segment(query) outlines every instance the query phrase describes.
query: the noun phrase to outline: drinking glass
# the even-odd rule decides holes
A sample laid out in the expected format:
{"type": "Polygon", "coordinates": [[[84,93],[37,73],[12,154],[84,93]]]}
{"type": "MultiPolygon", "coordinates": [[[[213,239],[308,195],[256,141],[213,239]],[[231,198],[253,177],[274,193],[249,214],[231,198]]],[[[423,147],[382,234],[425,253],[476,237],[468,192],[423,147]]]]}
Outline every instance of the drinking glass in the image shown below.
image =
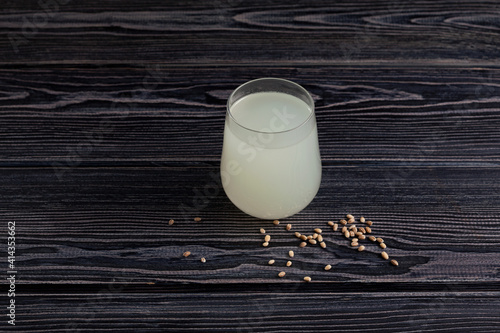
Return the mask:
{"type": "Polygon", "coordinates": [[[229,199],[242,211],[252,216],[263,219],[278,219],[288,217],[301,211],[313,200],[319,188],[321,180],[321,164],[313,99],[303,87],[291,81],[275,78],[261,78],[246,83],[238,87],[228,98],[220,172],[223,187],[229,199]]]}

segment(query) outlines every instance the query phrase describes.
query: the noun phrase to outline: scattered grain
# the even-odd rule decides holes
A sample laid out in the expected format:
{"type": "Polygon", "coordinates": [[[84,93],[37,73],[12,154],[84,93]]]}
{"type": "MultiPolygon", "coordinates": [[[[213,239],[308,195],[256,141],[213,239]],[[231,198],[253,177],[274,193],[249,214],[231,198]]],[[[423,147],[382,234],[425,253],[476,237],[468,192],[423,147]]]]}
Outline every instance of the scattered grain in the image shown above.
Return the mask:
{"type": "Polygon", "coordinates": [[[295,232],[295,236],[298,238],[302,237],[300,236],[302,235],[298,232],[295,232]]]}
{"type": "Polygon", "coordinates": [[[187,257],[191,255],[191,252],[189,251],[187,251],[182,254],[184,255],[182,256],[187,257]]]}
{"type": "Polygon", "coordinates": [[[359,220],[360,220],[361,223],[365,223],[365,219],[362,215],[359,220]]]}
{"type": "Polygon", "coordinates": [[[359,245],[357,241],[356,242],[352,241],[354,242],[351,242],[351,246],[353,247],[357,247],[359,245]]]}
{"type": "Polygon", "coordinates": [[[264,228],[260,228],[260,232],[261,234],[265,234],[266,232],[264,228]]]}
{"type": "Polygon", "coordinates": [[[287,261],[286,266],[289,267],[292,265],[292,261],[287,261]]]}
{"type": "Polygon", "coordinates": [[[347,223],[347,221],[343,219],[342,218],[339,222],[343,225],[346,225],[347,223]]]}
{"type": "Polygon", "coordinates": [[[273,223],[275,225],[279,225],[280,223],[280,221],[278,220],[274,220],[273,223]]]}
{"type": "Polygon", "coordinates": [[[314,231],[319,234],[323,233],[322,232],[322,229],[318,228],[315,228],[314,231]]]}
{"type": "Polygon", "coordinates": [[[285,276],[286,274],[286,273],[282,271],[282,272],[279,273],[278,276],[279,277],[281,278],[285,276]]]}
{"type": "Polygon", "coordinates": [[[303,248],[303,247],[307,246],[307,243],[305,242],[301,242],[299,245],[299,247],[303,248]]]}
{"type": "Polygon", "coordinates": [[[362,245],[358,247],[358,251],[360,252],[365,250],[365,246],[362,245]]]}
{"type": "Polygon", "coordinates": [[[343,232],[341,233],[344,233],[348,230],[346,226],[344,226],[341,231],[343,232]]]}
{"type": "Polygon", "coordinates": [[[312,236],[313,239],[317,239],[319,235],[316,233],[315,232],[312,236]]]}
{"type": "Polygon", "coordinates": [[[354,219],[354,216],[350,214],[347,214],[346,217],[348,220],[353,219],[354,219]]]}
{"type": "Polygon", "coordinates": [[[367,233],[371,233],[372,232],[371,228],[367,226],[366,228],[365,228],[367,233]]]}
{"type": "Polygon", "coordinates": [[[292,229],[292,225],[291,224],[287,224],[286,226],[286,230],[289,231],[292,229]]]}
{"type": "Polygon", "coordinates": [[[304,276],[304,281],[309,282],[311,282],[311,277],[307,276],[305,278],[304,276]]]}
{"type": "Polygon", "coordinates": [[[358,237],[361,241],[362,240],[366,239],[366,236],[363,234],[359,234],[361,235],[358,235],[358,237]]]}
{"type": "Polygon", "coordinates": [[[309,243],[314,245],[318,243],[317,242],[315,239],[309,239],[309,243]]]}
{"type": "Polygon", "coordinates": [[[390,261],[392,265],[397,266],[400,264],[395,260],[393,259],[390,261]]]}
{"type": "Polygon", "coordinates": [[[207,262],[206,261],[206,258],[203,257],[199,260],[203,263],[207,262]]]}
{"type": "Polygon", "coordinates": [[[384,250],[382,253],[381,251],[381,255],[386,261],[389,257],[389,256],[384,250]]]}
{"type": "Polygon", "coordinates": [[[320,247],[325,248],[326,248],[326,243],[324,242],[320,242],[319,246],[320,244],[320,247]]]}
{"type": "Polygon", "coordinates": [[[326,223],[330,226],[334,226],[334,222],[333,221],[329,221],[326,223]]]}
{"type": "Polygon", "coordinates": [[[366,229],[363,227],[361,227],[357,229],[359,230],[359,231],[363,233],[366,233],[366,229]]]}
{"type": "Polygon", "coordinates": [[[322,242],[323,242],[323,236],[322,235],[318,235],[317,240],[317,241],[322,242]]]}
{"type": "Polygon", "coordinates": [[[306,240],[308,239],[306,235],[302,235],[301,234],[300,239],[305,241],[306,240]]]}
{"type": "Polygon", "coordinates": [[[294,256],[294,251],[290,250],[288,253],[291,258],[295,257],[294,256]]]}
{"type": "Polygon", "coordinates": [[[329,264],[325,266],[324,269],[324,270],[328,270],[327,271],[331,269],[333,267],[329,264]]]}
{"type": "Polygon", "coordinates": [[[270,235],[266,235],[264,239],[266,241],[264,242],[269,242],[271,238],[271,236],[270,235]]]}
{"type": "Polygon", "coordinates": [[[333,226],[333,231],[337,231],[338,229],[338,225],[336,222],[333,226]]]}
{"type": "Polygon", "coordinates": [[[375,242],[376,241],[376,237],[372,236],[370,236],[367,238],[371,241],[375,242]]]}
{"type": "Polygon", "coordinates": [[[347,238],[351,237],[350,236],[349,230],[348,232],[347,229],[344,233],[344,236],[347,238]]]}
{"type": "Polygon", "coordinates": [[[312,235],[308,235],[307,238],[307,240],[309,240],[313,239],[313,236],[312,235]]]}
{"type": "Polygon", "coordinates": [[[376,238],[377,242],[382,243],[385,241],[381,238],[379,237],[376,238]]]}
{"type": "Polygon", "coordinates": [[[201,220],[201,218],[199,217],[195,217],[194,220],[196,222],[200,222],[201,220]]]}
{"type": "Polygon", "coordinates": [[[354,231],[351,230],[349,233],[350,233],[350,237],[354,237],[355,235],[354,231]]]}
{"type": "Polygon", "coordinates": [[[370,226],[374,223],[371,221],[366,221],[366,223],[369,227],[370,226]]]}
{"type": "Polygon", "coordinates": [[[269,242],[266,242],[262,243],[263,248],[264,247],[267,247],[269,244],[269,242]]]}
{"type": "Polygon", "coordinates": [[[269,265],[273,265],[275,262],[275,260],[273,259],[269,260],[268,263],[269,265]]]}
{"type": "Polygon", "coordinates": [[[385,249],[387,247],[385,243],[379,243],[379,246],[383,249],[385,249]]]}
{"type": "Polygon", "coordinates": [[[168,223],[168,225],[173,225],[175,221],[172,219],[170,219],[168,223]]]}

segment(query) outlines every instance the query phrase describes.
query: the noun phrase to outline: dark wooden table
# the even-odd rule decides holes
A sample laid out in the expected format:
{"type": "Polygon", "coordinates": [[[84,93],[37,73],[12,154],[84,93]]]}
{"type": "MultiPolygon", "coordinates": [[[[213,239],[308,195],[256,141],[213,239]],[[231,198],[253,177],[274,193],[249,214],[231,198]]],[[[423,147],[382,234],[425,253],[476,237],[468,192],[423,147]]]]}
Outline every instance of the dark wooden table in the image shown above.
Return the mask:
{"type": "Polygon", "coordinates": [[[0,16],[0,206],[2,262],[1,331],[46,332],[128,331],[213,332],[500,332],[500,1],[313,1],[290,2],[226,0],[208,1],[116,1],[44,0],[38,1],[3,1],[0,16]],[[218,182],[226,100],[231,91],[247,80],[270,76],[290,79],[304,86],[315,98],[323,172],[322,185],[315,200],[301,213],[281,221],[280,226],[245,215],[231,204],[218,182]],[[390,258],[400,262],[397,268],[379,256],[382,249],[365,239],[366,251],[354,251],[347,240],[326,225],[328,220],[338,221],[348,213],[374,221],[372,234],[384,238],[390,258]],[[300,249],[293,232],[309,233],[321,227],[327,247],[310,246],[300,249]],[[7,247],[9,222],[15,222],[15,252],[7,247]],[[273,237],[268,248],[262,247],[262,227],[273,237]],[[285,267],[289,250],[295,250],[292,267],[285,267]],[[15,326],[9,325],[9,312],[15,312],[15,326]],[[288,223],[294,225],[290,233],[283,227],[288,223]],[[15,300],[15,310],[6,309],[15,300]],[[7,296],[14,285],[15,295],[7,296]]]}

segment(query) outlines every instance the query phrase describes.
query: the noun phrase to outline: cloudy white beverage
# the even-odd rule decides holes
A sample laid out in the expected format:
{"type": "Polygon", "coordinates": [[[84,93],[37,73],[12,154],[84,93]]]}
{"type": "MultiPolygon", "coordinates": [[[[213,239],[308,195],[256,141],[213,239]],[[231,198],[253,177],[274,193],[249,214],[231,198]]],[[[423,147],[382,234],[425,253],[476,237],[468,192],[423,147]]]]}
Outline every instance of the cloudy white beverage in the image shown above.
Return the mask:
{"type": "Polygon", "coordinates": [[[314,114],[314,105],[310,96],[303,88],[287,80],[269,78],[251,81],[237,88],[228,101],[228,109],[225,125],[223,149],[221,163],[221,177],[224,189],[230,200],[245,213],[263,219],[276,219],[290,216],[304,209],[312,200],[318,191],[321,179],[321,163],[318,144],[316,121],[314,114]]]}

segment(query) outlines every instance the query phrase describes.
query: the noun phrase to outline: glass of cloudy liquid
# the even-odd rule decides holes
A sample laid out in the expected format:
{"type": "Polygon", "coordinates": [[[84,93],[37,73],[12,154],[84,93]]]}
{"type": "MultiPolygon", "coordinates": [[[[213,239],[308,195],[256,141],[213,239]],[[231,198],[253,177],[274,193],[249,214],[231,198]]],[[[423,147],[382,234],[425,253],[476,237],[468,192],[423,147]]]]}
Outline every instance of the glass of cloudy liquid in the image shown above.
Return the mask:
{"type": "Polygon", "coordinates": [[[313,99],[303,87],[290,81],[276,78],[262,78],[242,84],[230,95],[227,105],[221,166],[221,179],[225,192],[230,200],[242,211],[252,216],[263,219],[276,219],[288,217],[301,211],[313,200],[319,188],[321,180],[321,164],[313,99]]]}

